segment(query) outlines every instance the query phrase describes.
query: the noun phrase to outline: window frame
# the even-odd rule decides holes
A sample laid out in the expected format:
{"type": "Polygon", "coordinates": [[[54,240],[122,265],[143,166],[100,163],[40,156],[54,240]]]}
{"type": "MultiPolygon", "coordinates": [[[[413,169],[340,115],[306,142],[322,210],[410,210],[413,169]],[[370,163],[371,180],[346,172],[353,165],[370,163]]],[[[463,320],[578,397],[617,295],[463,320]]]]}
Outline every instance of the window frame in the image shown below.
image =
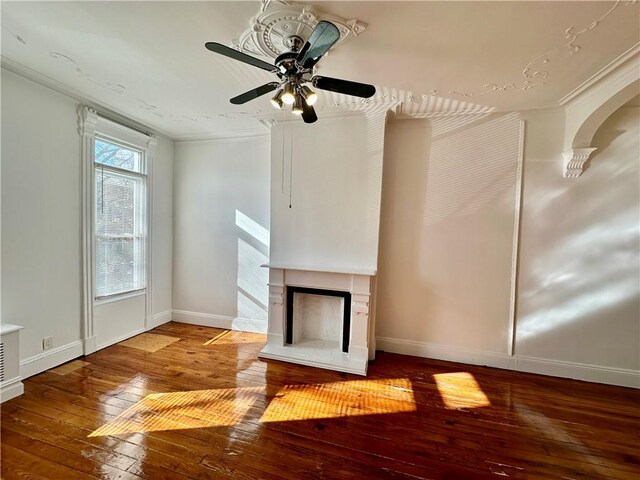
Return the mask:
{"type": "MultiPolygon", "coordinates": [[[[97,305],[135,296],[145,294],[147,289],[147,283],[149,278],[148,269],[149,258],[147,252],[149,245],[149,201],[146,150],[122,140],[97,132],[94,140],[100,140],[122,148],[136,152],[140,154],[140,171],[130,170],[97,162],[95,156],[95,142],[92,163],[92,183],[94,192],[92,205],[93,211],[92,233],[93,251],[92,259],[93,265],[93,290],[94,304],[97,305]],[[140,181],[143,189],[141,197],[137,206],[138,212],[134,215],[139,219],[137,227],[142,233],[138,235],[133,234],[133,238],[144,238],[143,247],[145,252],[142,252],[144,265],[142,271],[142,287],[105,295],[98,295],[97,286],[96,246],[98,237],[97,228],[97,199],[95,188],[98,172],[106,171],[125,178],[132,178],[140,181]]],[[[134,257],[141,258],[135,253],[134,257]]],[[[138,249],[140,247],[134,243],[138,249]]]]}
{"type": "MultiPolygon", "coordinates": [[[[141,129],[128,126],[99,115],[92,107],[81,105],[77,109],[78,119],[78,132],[81,138],[82,176],[82,200],[81,204],[82,230],[81,234],[82,256],[82,349],[85,356],[98,350],[96,331],[94,323],[94,311],[96,307],[109,303],[123,301],[133,297],[145,295],[145,329],[152,309],[152,295],[153,221],[153,163],[157,141],[156,137],[141,129]],[[95,299],[95,195],[95,145],[96,137],[129,148],[143,152],[142,164],[146,177],[145,195],[146,211],[145,232],[146,236],[145,249],[145,289],[114,295],[99,299],[95,299]]],[[[124,122],[130,124],[130,120],[124,122]]]]}

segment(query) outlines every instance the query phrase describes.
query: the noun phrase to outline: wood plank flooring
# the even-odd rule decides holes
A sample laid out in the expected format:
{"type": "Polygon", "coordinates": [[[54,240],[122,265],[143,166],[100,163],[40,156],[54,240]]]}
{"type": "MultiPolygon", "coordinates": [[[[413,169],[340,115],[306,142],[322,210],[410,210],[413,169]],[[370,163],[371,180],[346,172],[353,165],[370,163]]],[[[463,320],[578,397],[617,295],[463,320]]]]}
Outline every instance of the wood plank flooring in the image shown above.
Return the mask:
{"type": "Polygon", "coordinates": [[[638,479],[640,475],[640,391],[555,378],[382,353],[370,365],[367,378],[256,358],[266,339],[261,335],[170,323],[150,332],[161,336],[117,344],[68,365],[25,380],[25,395],[4,403],[1,409],[1,474],[3,479],[308,479],[415,479],[450,480],[483,479],[638,479]],[[160,338],[165,346],[150,349],[132,348],[160,338]]]}

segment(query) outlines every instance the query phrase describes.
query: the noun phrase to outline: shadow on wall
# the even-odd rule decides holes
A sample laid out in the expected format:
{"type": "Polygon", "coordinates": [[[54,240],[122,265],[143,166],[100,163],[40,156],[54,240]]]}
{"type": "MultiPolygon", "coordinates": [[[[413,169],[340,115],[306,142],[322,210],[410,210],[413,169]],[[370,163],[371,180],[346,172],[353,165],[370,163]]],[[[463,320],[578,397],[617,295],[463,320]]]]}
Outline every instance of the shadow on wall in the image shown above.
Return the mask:
{"type": "Polygon", "coordinates": [[[378,297],[378,334],[382,337],[500,351],[505,349],[509,314],[510,285],[516,185],[520,147],[520,117],[516,114],[475,114],[436,118],[428,120],[399,120],[389,124],[385,147],[378,297]]]}
{"type": "Polygon", "coordinates": [[[423,297],[425,287],[415,280],[419,277],[419,268],[415,255],[420,249],[420,228],[424,214],[423,208],[431,145],[431,123],[427,120],[395,120],[388,123],[386,130],[384,146],[384,164],[382,185],[377,296],[377,329],[379,335],[391,335],[393,325],[400,321],[406,308],[407,299],[423,297]]]}
{"type": "MultiPolygon", "coordinates": [[[[237,302],[237,318],[241,321],[256,321],[256,329],[265,331],[268,311],[268,269],[260,266],[269,262],[269,231],[261,225],[236,208],[235,215],[235,222],[238,234],[237,302]]],[[[243,326],[245,330],[248,326],[243,326]]]]}
{"type": "Polygon", "coordinates": [[[517,352],[533,355],[550,344],[561,344],[564,352],[575,350],[575,361],[631,368],[640,368],[640,347],[637,340],[640,333],[640,284],[639,271],[640,253],[638,135],[637,117],[619,110],[605,122],[594,138],[594,145],[599,148],[587,173],[572,181],[559,177],[557,169],[548,162],[534,162],[531,166],[529,185],[525,184],[525,233],[522,257],[517,336],[517,352]]]}
{"type": "MultiPolygon", "coordinates": [[[[513,187],[516,181],[517,164],[514,160],[519,148],[519,114],[514,113],[503,115],[491,115],[485,114],[460,117],[454,123],[451,118],[433,119],[433,134],[432,159],[425,200],[425,226],[436,224],[448,218],[472,214],[494,198],[513,187]]],[[[513,204],[509,204],[508,208],[513,210],[513,204]]]]}

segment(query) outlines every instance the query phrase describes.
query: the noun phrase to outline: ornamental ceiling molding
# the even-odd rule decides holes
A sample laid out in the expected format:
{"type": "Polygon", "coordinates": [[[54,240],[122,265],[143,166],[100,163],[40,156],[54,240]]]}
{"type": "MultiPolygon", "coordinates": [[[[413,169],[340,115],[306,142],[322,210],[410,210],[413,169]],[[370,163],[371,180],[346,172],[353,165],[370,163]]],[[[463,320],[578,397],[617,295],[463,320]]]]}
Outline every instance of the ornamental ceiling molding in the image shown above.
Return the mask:
{"type": "MultiPolygon", "coordinates": [[[[209,120],[214,120],[223,119],[232,120],[243,117],[243,116],[252,115],[251,113],[244,111],[229,113],[220,113],[211,115],[207,114],[194,114],[196,115],[187,114],[177,115],[164,110],[156,105],[150,103],[141,98],[137,98],[136,101],[139,108],[146,111],[159,118],[163,119],[167,119],[177,123],[185,121],[198,122],[209,120]]],[[[255,115],[260,114],[263,110],[256,110],[255,115]]]]}
{"type": "MultiPolygon", "coordinates": [[[[244,111],[229,113],[219,113],[214,115],[200,114],[175,114],[165,111],[159,107],[140,98],[136,98],[135,101],[139,109],[143,110],[159,118],[168,119],[175,123],[186,122],[199,122],[224,119],[225,120],[233,120],[249,115],[258,115],[262,113],[262,110],[258,110],[252,113],[244,111]]],[[[118,95],[127,97],[127,87],[121,83],[108,81],[102,81],[97,79],[83,68],[78,61],[69,55],[56,51],[49,51],[48,56],[54,60],[65,65],[69,68],[73,70],[78,77],[94,85],[102,88],[118,95]]],[[[22,45],[29,47],[34,47],[25,38],[2,25],[2,29],[22,45]]],[[[21,69],[12,68],[12,71],[32,79],[32,75],[28,75],[21,69]]],[[[37,82],[48,86],[57,91],[61,91],[58,87],[44,83],[38,78],[37,82]]],[[[10,61],[3,56],[3,63],[10,61]]],[[[83,99],[87,100],[86,95],[81,95],[83,99]]]]}
{"type": "Polygon", "coordinates": [[[575,26],[570,26],[564,30],[565,39],[563,40],[562,44],[538,56],[529,62],[524,68],[522,72],[522,77],[518,82],[502,83],[498,83],[492,82],[482,85],[482,89],[474,92],[459,92],[455,90],[449,90],[449,94],[459,96],[464,98],[481,96],[493,93],[506,92],[516,90],[525,91],[536,87],[540,87],[546,85],[551,73],[545,67],[564,53],[571,55],[579,53],[583,48],[576,43],[579,37],[595,29],[608,17],[624,3],[625,7],[636,5],[639,0],[633,0],[627,1],[617,0],[611,8],[598,18],[594,20],[585,27],[577,31],[575,26]]]}
{"type": "MultiPolygon", "coordinates": [[[[329,121],[340,118],[361,116],[367,119],[373,119],[387,114],[387,112],[394,112],[400,103],[396,100],[388,100],[374,97],[365,102],[333,102],[326,105],[322,105],[318,106],[318,122],[325,120],[329,121]]],[[[254,116],[261,124],[269,129],[274,126],[281,123],[294,123],[299,124],[300,117],[288,111],[280,110],[254,116]]],[[[334,94],[338,98],[347,96],[338,94],[334,94]]]]}
{"type": "MultiPolygon", "coordinates": [[[[220,113],[215,115],[197,114],[193,115],[187,114],[175,114],[165,111],[159,107],[140,98],[136,98],[137,105],[140,109],[150,113],[159,118],[170,120],[177,123],[186,121],[193,122],[197,122],[222,119],[231,120],[238,118],[244,115],[251,115],[247,112],[235,112],[234,114],[220,113]]],[[[74,70],[77,76],[99,87],[103,88],[119,95],[125,94],[127,87],[119,83],[114,83],[107,81],[98,81],[84,70],[74,58],[62,53],[53,51],[48,53],[50,57],[67,65],[74,70]]],[[[261,110],[254,112],[257,114],[261,114],[261,110]]]]}
{"type": "Polygon", "coordinates": [[[319,21],[326,20],[334,24],[340,32],[340,37],[334,47],[341,44],[351,37],[357,36],[365,30],[366,25],[355,19],[344,19],[340,17],[319,12],[311,6],[294,4],[288,1],[280,0],[262,0],[260,12],[250,20],[248,28],[241,34],[239,38],[232,41],[236,49],[247,54],[275,58],[279,55],[290,50],[290,44],[288,40],[293,36],[298,36],[305,40],[309,38],[313,30],[319,21]]]}
{"type": "Polygon", "coordinates": [[[1,27],[12,37],[17,41],[22,44],[25,45],[27,44],[26,40],[20,35],[16,34],[9,29],[3,25],[1,27]]]}
{"type": "Polygon", "coordinates": [[[114,83],[106,81],[104,82],[96,80],[89,74],[82,69],[76,60],[69,56],[59,52],[52,51],[48,53],[50,57],[67,65],[74,70],[78,77],[82,78],[95,85],[111,91],[117,94],[121,95],[125,92],[126,88],[125,86],[119,83],[114,83]]]}

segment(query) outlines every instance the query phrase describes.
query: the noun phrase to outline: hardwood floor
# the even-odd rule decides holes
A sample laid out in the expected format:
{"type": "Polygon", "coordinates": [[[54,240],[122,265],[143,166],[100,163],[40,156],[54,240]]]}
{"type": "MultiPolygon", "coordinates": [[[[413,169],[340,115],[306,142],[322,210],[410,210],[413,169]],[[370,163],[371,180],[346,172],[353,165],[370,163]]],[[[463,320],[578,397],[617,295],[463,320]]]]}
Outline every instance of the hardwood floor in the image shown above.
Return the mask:
{"type": "Polygon", "coordinates": [[[640,391],[480,367],[380,353],[366,378],[256,358],[266,338],[261,335],[170,323],[145,334],[26,380],[24,395],[1,405],[1,471],[3,479],[232,479],[445,479],[454,480],[499,478],[574,479],[638,479],[640,472],[640,391]]]}

